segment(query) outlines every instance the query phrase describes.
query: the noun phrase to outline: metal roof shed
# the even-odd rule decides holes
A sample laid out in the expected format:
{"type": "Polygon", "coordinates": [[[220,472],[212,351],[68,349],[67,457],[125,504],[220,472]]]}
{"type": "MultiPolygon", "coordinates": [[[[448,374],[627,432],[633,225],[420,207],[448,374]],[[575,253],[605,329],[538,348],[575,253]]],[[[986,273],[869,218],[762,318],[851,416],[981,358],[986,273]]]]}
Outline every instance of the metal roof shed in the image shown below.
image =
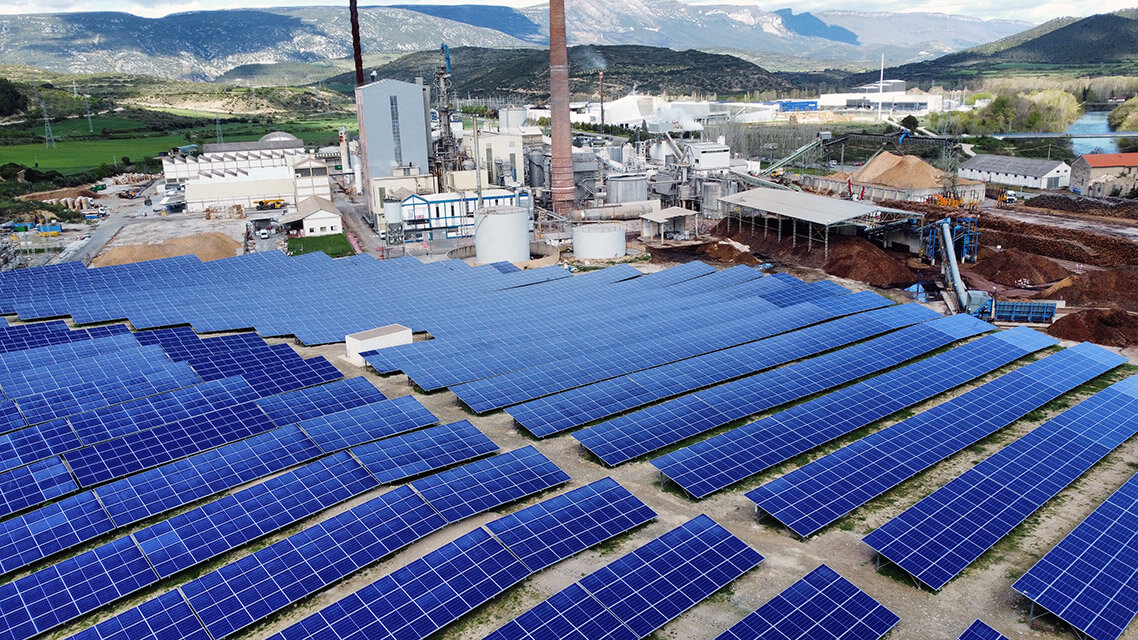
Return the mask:
{"type": "Polygon", "coordinates": [[[670,207],[662,210],[650,212],[640,215],[641,223],[641,240],[650,240],[657,236],[662,242],[666,233],[685,232],[686,228],[686,218],[696,214],[696,212],[678,207],[670,207]]]}
{"type": "Polygon", "coordinates": [[[727,228],[729,232],[731,217],[737,218],[741,229],[743,219],[748,218],[754,231],[756,217],[762,219],[764,238],[768,234],[772,217],[777,223],[775,230],[778,240],[782,240],[784,219],[790,219],[790,235],[793,246],[797,246],[798,237],[805,238],[809,250],[813,249],[814,240],[822,243],[828,261],[830,227],[855,226],[868,229],[881,227],[921,216],[917,213],[895,209],[884,208],[872,203],[837,199],[825,196],[786,190],[758,188],[719,198],[727,207],[727,228]],[[806,223],[805,234],[799,232],[799,222],[806,223]]]}

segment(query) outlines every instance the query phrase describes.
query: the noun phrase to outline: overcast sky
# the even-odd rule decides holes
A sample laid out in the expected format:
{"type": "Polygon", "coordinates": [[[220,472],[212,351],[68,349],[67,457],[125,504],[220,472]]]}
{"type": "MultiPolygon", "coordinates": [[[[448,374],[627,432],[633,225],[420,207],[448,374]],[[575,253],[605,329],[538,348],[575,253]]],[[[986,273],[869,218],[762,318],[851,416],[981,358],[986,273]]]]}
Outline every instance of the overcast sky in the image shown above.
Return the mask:
{"type": "MultiPolygon", "coordinates": [[[[1040,23],[1052,18],[1071,15],[1084,16],[1138,6],[1138,0],[1100,0],[1096,2],[1061,0],[1004,0],[998,3],[987,0],[862,0],[857,6],[858,11],[915,11],[947,13],[985,18],[1004,18],[1040,23]]],[[[95,10],[122,11],[148,17],[158,17],[176,12],[216,9],[312,5],[324,6],[338,4],[346,7],[348,2],[332,2],[325,0],[104,0],[0,0],[0,13],[12,14],[95,10]]],[[[797,12],[842,8],[850,5],[834,0],[796,0],[788,2],[776,2],[748,0],[694,0],[703,3],[756,5],[769,10],[791,7],[797,12]]],[[[418,0],[424,4],[503,4],[517,7],[538,4],[535,0],[418,0]]],[[[389,3],[361,2],[361,6],[380,4],[412,4],[417,0],[395,0],[389,3]]]]}

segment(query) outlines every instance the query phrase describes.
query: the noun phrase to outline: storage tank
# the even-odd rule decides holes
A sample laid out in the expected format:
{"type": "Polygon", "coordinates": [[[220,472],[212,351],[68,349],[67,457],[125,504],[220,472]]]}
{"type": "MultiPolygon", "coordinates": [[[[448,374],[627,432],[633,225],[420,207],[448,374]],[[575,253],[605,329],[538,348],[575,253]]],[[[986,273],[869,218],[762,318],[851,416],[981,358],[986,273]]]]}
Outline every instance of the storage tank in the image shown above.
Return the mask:
{"type": "Polygon", "coordinates": [[[383,214],[384,220],[387,225],[399,224],[403,222],[402,215],[402,203],[397,200],[383,200],[383,214]]]}
{"type": "Polygon", "coordinates": [[[526,125],[527,117],[527,111],[525,108],[513,107],[506,107],[499,110],[499,127],[504,130],[509,129],[517,129],[526,125]]]}
{"type": "Polygon", "coordinates": [[[719,198],[723,196],[723,183],[716,181],[705,181],[702,186],[702,191],[701,208],[704,212],[713,213],[718,213],[720,210],[720,203],[719,198]]]}
{"type": "Polygon", "coordinates": [[[502,261],[521,262],[530,260],[529,243],[529,212],[526,208],[511,206],[488,207],[475,211],[474,230],[476,257],[477,263],[484,264],[502,261]]]}
{"type": "Polygon", "coordinates": [[[626,234],[625,227],[621,224],[592,224],[590,225],[579,225],[573,228],[573,254],[576,259],[606,259],[623,257],[626,253],[626,234]]]}
{"type": "Polygon", "coordinates": [[[614,175],[607,178],[607,188],[606,203],[611,204],[618,204],[626,202],[637,202],[647,200],[647,175],[614,175]]]}

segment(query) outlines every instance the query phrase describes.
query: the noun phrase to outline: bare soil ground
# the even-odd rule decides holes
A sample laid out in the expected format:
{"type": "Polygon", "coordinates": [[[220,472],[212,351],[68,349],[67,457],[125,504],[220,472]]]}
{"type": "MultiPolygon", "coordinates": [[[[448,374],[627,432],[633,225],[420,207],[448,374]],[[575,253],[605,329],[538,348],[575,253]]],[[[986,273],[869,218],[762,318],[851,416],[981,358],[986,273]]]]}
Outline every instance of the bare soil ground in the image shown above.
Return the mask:
{"type": "Polygon", "coordinates": [[[236,256],[242,245],[245,231],[245,221],[208,220],[187,217],[176,219],[159,219],[132,223],[124,226],[103,251],[91,264],[97,267],[138,262],[147,260],[194,254],[204,261],[236,256]]]}

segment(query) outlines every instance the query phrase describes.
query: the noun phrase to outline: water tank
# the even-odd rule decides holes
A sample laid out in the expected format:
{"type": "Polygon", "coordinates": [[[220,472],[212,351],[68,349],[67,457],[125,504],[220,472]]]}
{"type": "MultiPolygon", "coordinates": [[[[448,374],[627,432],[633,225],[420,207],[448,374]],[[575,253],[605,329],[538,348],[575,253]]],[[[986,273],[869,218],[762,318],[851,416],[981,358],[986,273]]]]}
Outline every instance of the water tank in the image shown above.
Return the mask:
{"type": "Polygon", "coordinates": [[[530,260],[529,243],[529,212],[526,208],[510,206],[501,206],[475,210],[474,230],[476,257],[478,263],[485,264],[502,261],[521,262],[530,260]]]}
{"type": "Polygon", "coordinates": [[[573,228],[573,254],[576,259],[607,259],[623,257],[626,253],[626,234],[625,227],[620,224],[593,224],[591,225],[579,225],[573,228]]]}
{"type": "Polygon", "coordinates": [[[626,202],[636,202],[648,200],[647,190],[648,182],[646,175],[615,175],[609,177],[607,181],[607,188],[606,203],[611,204],[618,204],[626,202]]]}
{"type": "Polygon", "coordinates": [[[389,225],[402,223],[402,203],[397,200],[383,200],[383,215],[385,222],[389,225]]]}
{"type": "Polygon", "coordinates": [[[499,109],[499,125],[501,129],[517,129],[525,126],[527,119],[527,112],[526,108],[510,107],[499,109]]]}
{"type": "Polygon", "coordinates": [[[528,180],[527,185],[533,187],[547,187],[546,176],[546,159],[544,153],[535,151],[528,154],[527,159],[528,168],[527,169],[528,180]]]}
{"type": "Polygon", "coordinates": [[[703,211],[710,213],[716,213],[720,211],[720,203],[719,198],[723,196],[723,183],[716,181],[707,181],[702,183],[702,192],[701,207],[703,211]]]}

